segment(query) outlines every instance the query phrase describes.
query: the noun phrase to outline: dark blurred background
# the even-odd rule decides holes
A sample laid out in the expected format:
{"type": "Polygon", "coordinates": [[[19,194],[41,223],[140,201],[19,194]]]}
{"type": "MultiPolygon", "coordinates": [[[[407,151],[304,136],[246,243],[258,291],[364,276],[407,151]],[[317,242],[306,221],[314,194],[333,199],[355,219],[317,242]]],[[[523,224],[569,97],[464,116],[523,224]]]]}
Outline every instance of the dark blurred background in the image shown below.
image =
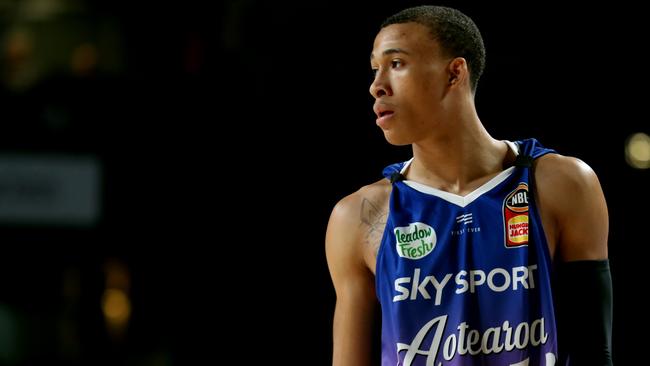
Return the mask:
{"type": "MultiPolygon", "coordinates": [[[[0,288],[0,365],[108,365],[279,364],[330,365],[333,292],[324,256],[324,235],[330,210],[340,198],[379,178],[383,166],[409,157],[410,150],[387,145],[371,111],[369,53],[381,20],[397,11],[422,2],[267,2],[250,0],[211,2],[117,2],[78,0],[0,0],[0,288]]],[[[631,364],[644,340],[630,335],[649,326],[640,296],[648,244],[643,225],[648,219],[648,136],[638,135],[626,161],[626,141],[635,133],[650,133],[644,100],[648,75],[644,68],[645,20],[639,6],[619,2],[604,6],[572,7],[547,1],[503,6],[445,1],[473,18],[483,34],[487,50],[487,68],[479,84],[476,102],[480,117],[494,138],[514,140],[533,136],[564,154],[580,157],[594,168],[601,180],[610,209],[610,256],[615,289],[614,357],[618,365],[631,364]]]]}

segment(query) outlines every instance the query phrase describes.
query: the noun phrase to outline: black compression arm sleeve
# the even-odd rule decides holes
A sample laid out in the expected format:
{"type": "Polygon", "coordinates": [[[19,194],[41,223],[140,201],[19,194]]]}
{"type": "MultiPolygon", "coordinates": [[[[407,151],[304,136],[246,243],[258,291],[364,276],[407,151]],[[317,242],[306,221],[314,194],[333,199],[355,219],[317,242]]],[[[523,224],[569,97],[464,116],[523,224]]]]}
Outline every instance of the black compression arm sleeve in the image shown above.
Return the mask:
{"type": "Polygon", "coordinates": [[[571,366],[611,366],[612,292],[612,285],[609,264],[609,260],[588,260],[584,261],[566,262],[558,264],[556,282],[556,310],[558,326],[558,335],[560,358],[561,362],[568,359],[571,366]]]}

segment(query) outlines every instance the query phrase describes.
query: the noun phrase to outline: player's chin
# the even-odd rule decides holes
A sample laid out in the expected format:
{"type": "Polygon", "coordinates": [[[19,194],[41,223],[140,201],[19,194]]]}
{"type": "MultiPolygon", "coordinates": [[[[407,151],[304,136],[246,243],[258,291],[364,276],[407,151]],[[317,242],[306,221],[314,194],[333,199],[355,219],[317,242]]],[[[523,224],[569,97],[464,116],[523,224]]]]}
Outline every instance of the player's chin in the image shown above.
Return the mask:
{"type": "Polygon", "coordinates": [[[386,141],[392,145],[397,146],[402,146],[411,144],[412,142],[411,140],[406,138],[405,136],[401,135],[396,131],[389,129],[385,129],[383,130],[386,141]]]}

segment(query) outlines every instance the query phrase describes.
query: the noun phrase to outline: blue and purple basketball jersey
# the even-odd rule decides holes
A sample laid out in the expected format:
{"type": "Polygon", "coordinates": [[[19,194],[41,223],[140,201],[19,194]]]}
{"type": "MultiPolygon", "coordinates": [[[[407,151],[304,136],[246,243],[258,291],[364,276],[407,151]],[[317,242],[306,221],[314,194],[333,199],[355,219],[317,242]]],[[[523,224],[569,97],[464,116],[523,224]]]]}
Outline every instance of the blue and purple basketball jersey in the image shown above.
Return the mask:
{"type": "MultiPolygon", "coordinates": [[[[540,217],[532,198],[529,179],[530,164],[518,164],[505,170],[468,195],[463,197],[408,180],[394,180],[387,222],[377,259],[376,274],[376,287],[382,310],[382,366],[475,366],[479,365],[502,366],[554,366],[557,358],[557,337],[551,283],[552,264],[540,217]]],[[[522,157],[536,158],[554,151],[542,147],[534,138],[508,144],[522,157]]],[[[405,171],[411,161],[388,166],[384,171],[386,178],[405,171]]]]}

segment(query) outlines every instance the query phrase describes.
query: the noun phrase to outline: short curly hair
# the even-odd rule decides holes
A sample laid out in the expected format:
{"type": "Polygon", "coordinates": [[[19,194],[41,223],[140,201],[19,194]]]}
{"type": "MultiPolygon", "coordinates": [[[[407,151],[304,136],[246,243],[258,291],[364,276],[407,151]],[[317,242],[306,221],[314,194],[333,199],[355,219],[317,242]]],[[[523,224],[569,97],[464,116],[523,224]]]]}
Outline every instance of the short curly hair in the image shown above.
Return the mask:
{"type": "Polygon", "coordinates": [[[429,6],[425,5],[405,9],[389,17],[381,24],[381,28],[394,24],[401,24],[411,22],[419,23],[429,28],[433,39],[438,41],[441,48],[449,57],[463,57],[467,62],[470,75],[470,82],[472,91],[476,91],[476,87],[485,65],[485,49],[482,37],[478,28],[472,19],[458,10],[452,8],[439,6],[429,6]]]}

